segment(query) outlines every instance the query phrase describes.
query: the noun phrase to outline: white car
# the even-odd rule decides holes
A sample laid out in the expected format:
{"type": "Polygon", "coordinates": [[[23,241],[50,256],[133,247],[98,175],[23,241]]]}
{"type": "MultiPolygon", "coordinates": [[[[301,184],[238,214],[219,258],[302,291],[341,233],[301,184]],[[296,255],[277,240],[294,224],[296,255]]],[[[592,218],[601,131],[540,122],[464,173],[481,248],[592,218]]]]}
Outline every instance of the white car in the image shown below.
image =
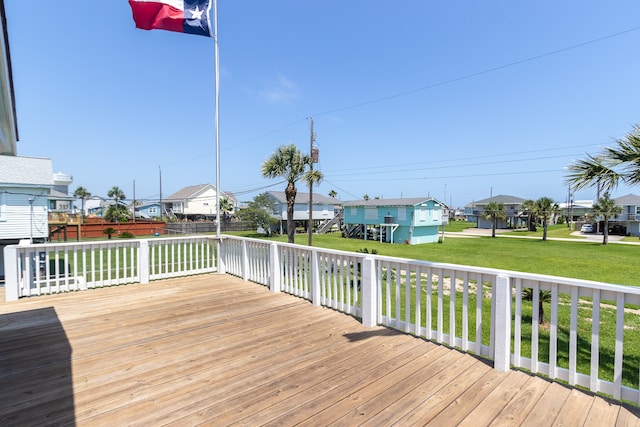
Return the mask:
{"type": "Polygon", "coordinates": [[[583,233],[592,233],[594,232],[594,228],[592,224],[583,224],[580,231],[583,233]]]}

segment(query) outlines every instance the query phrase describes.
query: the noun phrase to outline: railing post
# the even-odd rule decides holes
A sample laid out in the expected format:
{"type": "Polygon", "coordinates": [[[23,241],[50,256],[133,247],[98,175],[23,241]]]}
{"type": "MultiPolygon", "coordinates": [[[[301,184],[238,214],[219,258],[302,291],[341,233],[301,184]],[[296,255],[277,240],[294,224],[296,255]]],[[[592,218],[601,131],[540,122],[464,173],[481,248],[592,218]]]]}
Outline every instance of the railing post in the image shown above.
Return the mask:
{"type": "Polygon", "coordinates": [[[19,299],[19,281],[18,274],[17,251],[17,246],[11,245],[4,248],[4,261],[5,283],[5,297],[6,301],[15,301],[19,299]]]}
{"type": "Polygon", "coordinates": [[[511,289],[509,277],[504,275],[498,275],[496,279],[495,308],[495,341],[494,368],[502,372],[507,372],[510,368],[511,321],[511,289]]]}
{"type": "Polygon", "coordinates": [[[148,284],[150,280],[150,261],[149,240],[139,240],[140,244],[138,249],[139,253],[138,260],[139,258],[139,265],[138,267],[140,284],[148,284]]]}
{"type": "Polygon", "coordinates": [[[362,324],[367,327],[372,327],[377,325],[377,313],[378,309],[377,292],[377,285],[376,266],[375,259],[368,257],[363,259],[362,264],[361,284],[362,296],[362,324]]]}
{"type": "Polygon", "coordinates": [[[312,304],[315,306],[320,306],[321,304],[320,279],[318,257],[318,252],[314,248],[311,252],[311,257],[310,261],[311,267],[310,277],[311,295],[312,304]]]}
{"type": "Polygon", "coordinates": [[[246,240],[242,240],[242,244],[241,249],[242,247],[241,269],[241,274],[242,278],[244,281],[248,281],[249,275],[249,260],[247,246],[247,242],[246,240]]]}
{"type": "Polygon", "coordinates": [[[223,253],[224,247],[222,239],[215,239],[216,257],[216,270],[218,274],[226,274],[226,257],[223,253]]]}
{"type": "Polygon", "coordinates": [[[281,281],[280,276],[280,261],[279,257],[278,246],[275,242],[270,245],[270,251],[269,255],[270,259],[270,269],[269,286],[271,291],[275,293],[279,293],[281,281]]]}

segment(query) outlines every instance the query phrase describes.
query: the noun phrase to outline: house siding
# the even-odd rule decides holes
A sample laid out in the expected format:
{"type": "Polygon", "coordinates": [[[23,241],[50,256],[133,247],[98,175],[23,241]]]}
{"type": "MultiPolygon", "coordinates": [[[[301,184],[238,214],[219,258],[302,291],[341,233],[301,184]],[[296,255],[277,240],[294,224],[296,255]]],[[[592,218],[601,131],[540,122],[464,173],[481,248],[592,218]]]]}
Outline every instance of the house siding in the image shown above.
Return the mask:
{"type": "Polygon", "coordinates": [[[442,223],[442,205],[434,200],[426,200],[415,205],[397,206],[390,205],[370,206],[350,205],[344,207],[344,223],[350,225],[382,226],[381,224],[390,223],[397,224],[397,228],[393,232],[393,237],[391,235],[391,226],[387,227],[386,239],[387,243],[393,238],[391,243],[405,243],[416,244],[437,242],[439,227],[442,223]]]}
{"type": "Polygon", "coordinates": [[[12,240],[27,239],[31,237],[40,239],[48,237],[48,225],[47,194],[46,190],[40,189],[29,189],[28,192],[33,194],[27,194],[27,190],[23,188],[5,188],[0,201],[2,205],[0,208],[0,240],[12,240]],[[33,200],[33,213],[29,201],[31,197],[33,200]]]}

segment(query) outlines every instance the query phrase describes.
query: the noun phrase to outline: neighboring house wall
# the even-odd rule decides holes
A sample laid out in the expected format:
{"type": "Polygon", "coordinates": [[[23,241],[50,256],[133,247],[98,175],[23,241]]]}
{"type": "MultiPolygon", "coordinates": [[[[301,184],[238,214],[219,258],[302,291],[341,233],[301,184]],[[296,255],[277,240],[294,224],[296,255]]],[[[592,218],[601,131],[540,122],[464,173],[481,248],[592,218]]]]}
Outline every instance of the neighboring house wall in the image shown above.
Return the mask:
{"type": "Polygon", "coordinates": [[[411,244],[438,242],[438,232],[443,220],[443,204],[434,199],[413,199],[400,199],[378,200],[345,202],[343,206],[344,216],[344,222],[347,228],[360,225],[376,227],[377,233],[384,233],[384,241],[395,243],[407,242],[411,244]]]}
{"type": "MultiPolygon", "coordinates": [[[[312,220],[329,220],[333,218],[335,214],[335,199],[328,198],[324,196],[312,194],[312,220]]],[[[309,220],[309,193],[305,193],[297,192],[296,199],[294,206],[294,221],[305,221],[309,220]]],[[[287,221],[287,204],[284,192],[279,192],[271,191],[267,193],[270,198],[275,201],[274,213],[280,220],[287,221]]]]}
{"type": "Polygon", "coordinates": [[[640,196],[633,194],[630,194],[613,199],[616,205],[622,207],[622,212],[615,218],[610,218],[610,223],[617,223],[625,227],[626,227],[626,233],[634,236],[640,236],[640,196]]]}
{"type": "Polygon", "coordinates": [[[0,241],[12,241],[16,242],[21,239],[46,239],[48,236],[48,214],[47,203],[48,189],[42,188],[5,187],[0,184],[0,241]]]}
{"type": "Polygon", "coordinates": [[[4,276],[4,245],[15,244],[24,239],[33,239],[37,242],[43,242],[48,236],[48,196],[53,187],[53,175],[50,159],[10,156],[0,155],[0,277],[4,276]]]}
{"type": "MultiPolygon", "coordinates": [[[[163,206],[167,211],[177,215],[186,216],[195,216],[199,215],[206,216],[215,217],[217,209],[216,188],[211,184],[203,184],[195,186],[186,187],[163,200],[163,206]]],[[[227,197],[235,203],[235,198],[226,196],[224,192],[220,192],[220,197],[227,197]]]]}
{"type": "Polygon", "coordinates": [[[505,195],[499,195],[485,199],[470,203],[465,206],[465,215],[468,221],[477,223],[478,228],[488,229],[493,227],[491,219],[484,219],[485,208],[489,203],[494,202],[503,204],[506,219],[497,221],[497,228],[514,228],[522,225],[526,221],[520,218],[522,211],[522,203],[526,200],[518,197],[505,195]]]}
{"type": "Polygon", "coordinates": [[[159,203],[153,203],[155,204],[150,204],[137,207],[136,210],[138,213],[149,218],[158,218],[161,216],[160,205],[159,203]]]}

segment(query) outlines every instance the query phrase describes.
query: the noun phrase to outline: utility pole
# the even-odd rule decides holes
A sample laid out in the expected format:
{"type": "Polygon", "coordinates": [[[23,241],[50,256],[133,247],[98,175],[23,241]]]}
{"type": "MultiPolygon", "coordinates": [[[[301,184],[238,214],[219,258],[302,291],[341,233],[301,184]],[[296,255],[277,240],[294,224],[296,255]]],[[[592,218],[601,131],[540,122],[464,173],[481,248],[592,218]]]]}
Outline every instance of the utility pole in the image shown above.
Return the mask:
{"type": "Polygon", "coordinates": [[[159,194],[160,214],[160,221],[163,221],[163,213],[162,196],[162,177],[161,168],[159,165],[159,194]]]}
{"type": "MultiPolygon", "coordinates": [[[[308,240],[308,245],[312,247],[313,221],[313,179],[310,179],[309,182],[309,207],[308,240]]],[[[310,168],[311,178],[312,178],[313,168],[313,163],[318,163],[318,154],[317,149],[314,149],[315,136],[314,131],[314,126],[313,117],[310,117],[310,155],[311,159],[310,168]]]]}

